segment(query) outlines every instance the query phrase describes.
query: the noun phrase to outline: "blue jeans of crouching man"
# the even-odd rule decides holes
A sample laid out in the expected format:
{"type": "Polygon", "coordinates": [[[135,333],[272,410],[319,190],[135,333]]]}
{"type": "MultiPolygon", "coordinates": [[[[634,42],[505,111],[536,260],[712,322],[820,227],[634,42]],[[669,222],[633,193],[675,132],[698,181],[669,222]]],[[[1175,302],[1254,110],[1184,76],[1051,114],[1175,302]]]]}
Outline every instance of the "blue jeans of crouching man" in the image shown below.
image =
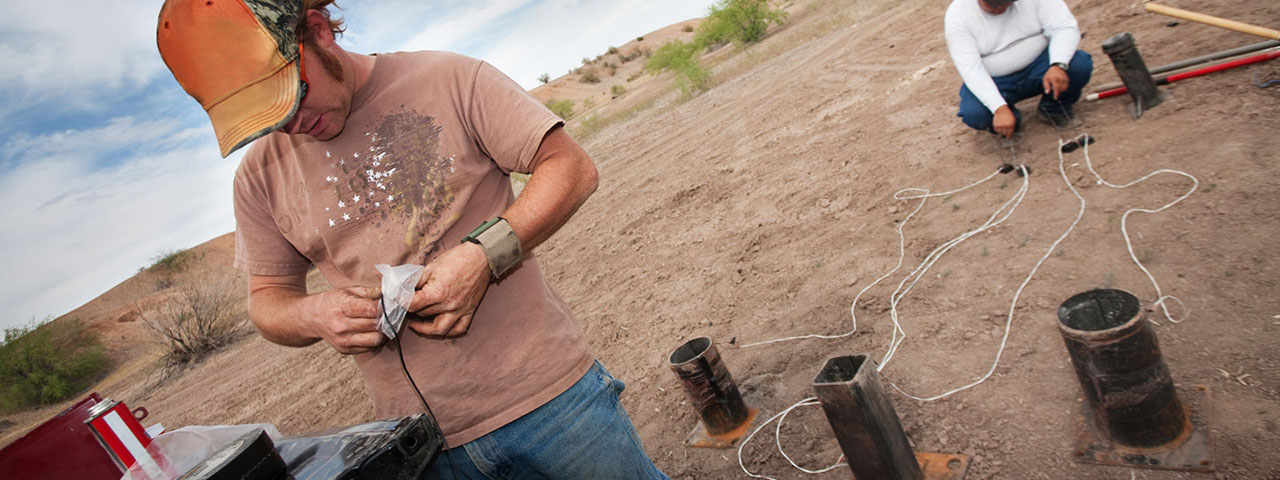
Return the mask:
{"type": "MultiPolygon", "coordinates": [[[[1082,91],[1090,79],[1093,67],[1091,55],[1083,51],[1076,51],[1068,67],[1067,73],[1069,80],[1069,87],[1055,100],[1052,93],[1044,95],[1043,78],[1050,66],[1047,48],[1027,67],[1020,71],[1007,75],[993,78],[997,87],[1020,125],[1022,121],[1021,112],[1013,105],[1019,101],[1039,95],[1041,99],[1039,105],[1040,110],[1051,117],[1059,118],[1071,116],[1073,106],[1080,99],[1082,91]]],[[[974,129],[994,132],[992,125],[994,114],[963,84],[960,90],[960,106],[957,115],[962,118],[964,123],[974,129]]]]}
{"type": "Polygon", "coordinates": [[[626,384],[614,378],[598,361],[573,386],[536,410],[476,440],[442,452],[429,473],[428,479],[504,480],[545,479],[645,479],[670,480],[648,458],[631,422],[619,401],[619,396],[626,384]]]}

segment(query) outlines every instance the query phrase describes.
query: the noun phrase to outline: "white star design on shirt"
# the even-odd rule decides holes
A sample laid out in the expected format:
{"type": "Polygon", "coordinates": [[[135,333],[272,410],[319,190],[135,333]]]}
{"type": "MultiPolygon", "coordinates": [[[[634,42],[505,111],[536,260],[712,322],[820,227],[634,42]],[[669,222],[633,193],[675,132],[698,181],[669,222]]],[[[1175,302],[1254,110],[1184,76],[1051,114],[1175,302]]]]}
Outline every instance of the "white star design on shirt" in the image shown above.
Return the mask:
{"type": "Polygon", "coordinates": [[[390,202],[394,201],[394,196],[392,195],[388,195],[386,199],[386,201],[390,202]]]}
{"type": "Polygon", "coordinates": [[[343,220],[346,221],[350,220],[350,215],[345,213],[343,215],[343,220]]]}
{"type": "Polygon", "coordinates": [[[353,203],[356,203],[360,201],[360,196],[358,195],[354,195],[353,198],[353,203]]]}
{"type": "Polygon", "coordinates": [[[335,226],[335,222],[333,219],[329,219],[329,226],[331,227],[335,226]]]}
{"type": "Polygon", "coordinates": [[[338,203],[338,207],[341,208],[345,208],[345,206],[346,206],[344,201],[339,201],[338,203]]]}

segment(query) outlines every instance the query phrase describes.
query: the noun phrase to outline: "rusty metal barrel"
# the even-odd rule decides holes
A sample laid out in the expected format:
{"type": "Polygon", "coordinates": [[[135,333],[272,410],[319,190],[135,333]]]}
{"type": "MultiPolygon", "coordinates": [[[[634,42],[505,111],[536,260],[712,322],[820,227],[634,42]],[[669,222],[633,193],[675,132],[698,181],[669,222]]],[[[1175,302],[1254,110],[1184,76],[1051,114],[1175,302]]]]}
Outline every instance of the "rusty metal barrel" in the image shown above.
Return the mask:
{"type": "Polygon", "coordinates": [[[1094,420],[1094,429],[1119,446],[1142,449],[1160,448],[1183,441],[1191,430],[1188,415],[1179,398],[1169,371],[1164,361],[1154,332],[1138,299],[1128,292],[1112,289],[1098,289],[1076,294],[1058,308],[1059,327],[1094,420]]]}
{"type": "Polygon", "coordinates": [[[748,408],[712,340],[707,337],[698,337],[687,342],[675,350],[669,357],[669,365],[680,381],[690,402],[698,412],[706,432],[711,435],[717,435],[732,431],[743,424],[748,418],[748,408]]]}
{"type": "Polygon", "coordinates": [[[1114,35],[1103,42],[1102,47],[1104,51],[1109,57],[1133,101],[1131,112],[1135,118],[1141,117],[1144,112],[1162,103],[1165,98],[1165,94],[1159,90],[1155,81],[1140,54],[1133,36],[1127,32],[1114,35]]]}
{"type": "Polygon", "coordinates": [[[839,444],[856,479],[861,480],[921,480],[924,475],[902,428],[898,417],[888,396],[884,390],[874,363],[864,355],[830,357],[813,381],[813,385],[839,444]]]}

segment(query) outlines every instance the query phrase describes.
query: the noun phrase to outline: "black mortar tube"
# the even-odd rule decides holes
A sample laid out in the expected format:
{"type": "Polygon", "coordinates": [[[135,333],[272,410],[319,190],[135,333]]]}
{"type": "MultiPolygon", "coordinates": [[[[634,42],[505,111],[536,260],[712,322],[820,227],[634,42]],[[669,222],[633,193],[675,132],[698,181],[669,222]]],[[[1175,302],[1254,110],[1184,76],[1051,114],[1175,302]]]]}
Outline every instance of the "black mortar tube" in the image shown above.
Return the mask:
{"type": "Polygon", "coordinates": [[[690,402],[699,413],[703,426],[709,435],[719,435],[733,430],[741,425],[747,419],[749,412],[733,379],[710,338],[700,337],[687,342],[675,350],[669,357],[669,365],[680,381],[690,402]]]}
{"type": "Polygon", "coordinates": [[[1175,445],[1185,439],[1190,431],[1189,418],[1176,392],[1170,373],[1163,360],[1156,337],[1137,298],[1128,292],[1111,289],[1089,291],[1073,296],[1058,308],[1059,327],[1093,417],[1095,430],[1118,446],[1141,449],[1156,449],[1175,445]]]}
{"type": "Polygon", "coordinates": [[[1141,56],[1132,35],[1126,32],[1115,35],[1103,42],[1102,47],[1104,51],[1109,57],[1133,100],[1132,111],[1134,118],[1140,118],[1144,112],[1162,103],[1164,98],[1141,56]]]}
{"type": "Polygon", "coordinates": [[[924,477],[890,400],[884,390],[874,363],[864,355],[831,357],[814,380],[813,385],[840,446],[856,479],[861,480],[920,480],[924,477]]]}

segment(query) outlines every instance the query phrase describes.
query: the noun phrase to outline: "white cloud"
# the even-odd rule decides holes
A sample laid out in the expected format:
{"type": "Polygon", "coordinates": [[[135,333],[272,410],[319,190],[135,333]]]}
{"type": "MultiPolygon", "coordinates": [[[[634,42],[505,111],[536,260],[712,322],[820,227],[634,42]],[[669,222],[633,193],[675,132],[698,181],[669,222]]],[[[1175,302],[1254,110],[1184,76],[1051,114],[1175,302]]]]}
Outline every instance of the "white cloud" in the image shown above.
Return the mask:
{"type": "Polygon", "coordinates": [[[0,15],[0,56],[9,67],[0,70],[0,81],[11,94],[10,101],[19,100],[23,105],[8,105],[5,110],[13,111],[54,100],[61,104],[85,108],[111,101],[110,91],[122,89],[137,90],[165,71],[155,46],[155,26],[160,2],[121,0],[41,0],[6,2],[4,15],[0,15]]]}
{"type": "Polygon", "coordinates": [[[34,318],[62,314],[90,300],[136,272],[147,260],[162,250],[191,247],[235,228],[231,208],[231,178],[238,161],[219,159],[211,131],[198,135],[194,127],[182,128],[160,122],[137,123],[127,118],[113,120],[106,127],[18,139],[9,143],[31,145],[33,158],[23,159],[0,180],[0,264],[6,265],[6,274],[0,281],[0,304],[5,305],[4,326],[12,326],[34,318]],[[118,150],[131,141],[142,153],[128,153],[129,157],[110,168],[96,168],[95,146],[118,150]]]}
{"type": "Polygon", "coordinates": [[[418,2],[381,1],[347,4],[342,12],[348,20],[348,31],[345,42],[352,50],[364,52],[406,50],[448,50],[487,60],[526,88],[537,86],[536,78],[544,72],[556,77],[580,64],[580,59],[601,54],[610,46],[616,46],[657,29],[684,20],[703,16],[713,0],[541,0],[489,0],[466,2],[433,2],[428,6],[418,2]]]}

